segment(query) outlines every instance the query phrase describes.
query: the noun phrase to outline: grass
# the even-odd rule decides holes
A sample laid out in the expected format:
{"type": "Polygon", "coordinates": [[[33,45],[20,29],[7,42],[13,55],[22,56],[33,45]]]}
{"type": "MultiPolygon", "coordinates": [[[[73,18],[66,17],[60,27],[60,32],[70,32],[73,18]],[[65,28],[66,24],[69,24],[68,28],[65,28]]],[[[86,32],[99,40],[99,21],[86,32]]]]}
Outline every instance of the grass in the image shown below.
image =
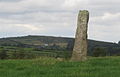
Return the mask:
{"type": "Polygon", "coordinates": [[[89,60],[82,62],[76,62],[64,61],[60,61],[56,59],[52,58],[42,58],[31,60],[0,60],[0,77],[120,77],[120,57],[109,57],[99,58],[95,58],[91,57],[93,58],[89,58],[89,60]]]}

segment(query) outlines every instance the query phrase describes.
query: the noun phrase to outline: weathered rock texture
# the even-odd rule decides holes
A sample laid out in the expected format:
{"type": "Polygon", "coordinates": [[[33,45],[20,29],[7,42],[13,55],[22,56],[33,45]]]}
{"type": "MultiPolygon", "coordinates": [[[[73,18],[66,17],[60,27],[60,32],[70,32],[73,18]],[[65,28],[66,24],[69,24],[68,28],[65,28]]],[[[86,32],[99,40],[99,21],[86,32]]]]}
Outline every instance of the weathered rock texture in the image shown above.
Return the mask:
{"type": "Polygon", "coordinates": [[[82,10],[84,11],[80,11],[78,17],[77,28],[75,40],[73,51],[73,52],[71,60],[74,61],[83,61],[87,59],[87,52],[88,48],[87,45],[88,47],[87,38],[87,32],[89,17],[89,12],[86,10],[82,10]]]}

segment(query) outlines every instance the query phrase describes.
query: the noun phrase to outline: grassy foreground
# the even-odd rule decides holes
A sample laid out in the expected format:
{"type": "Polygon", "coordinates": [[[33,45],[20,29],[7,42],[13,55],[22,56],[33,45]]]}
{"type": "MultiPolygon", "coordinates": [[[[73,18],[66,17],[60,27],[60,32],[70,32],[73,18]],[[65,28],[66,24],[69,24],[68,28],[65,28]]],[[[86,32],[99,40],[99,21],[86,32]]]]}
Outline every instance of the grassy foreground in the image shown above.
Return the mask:
{"type": "Polygon", "coordinates": [[[106,57],[104,58],[91,58],[88,60],[84,62],[77,62],[63,61],[59,61],[55,59],[49,58],[50,59],[46,58],[42,58],[33,60],[0,60],[0,77],[120,77],[120,57],[106,57]]]}

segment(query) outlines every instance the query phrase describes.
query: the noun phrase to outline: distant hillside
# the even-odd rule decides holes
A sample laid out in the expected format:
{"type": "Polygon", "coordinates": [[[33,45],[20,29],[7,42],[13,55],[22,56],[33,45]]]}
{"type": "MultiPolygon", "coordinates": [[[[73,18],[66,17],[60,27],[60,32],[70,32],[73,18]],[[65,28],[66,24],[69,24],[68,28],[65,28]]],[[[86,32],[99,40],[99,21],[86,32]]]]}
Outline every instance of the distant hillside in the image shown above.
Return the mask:
{"type": "MultiPolygon", "coordinates": [[[[65,49],[72,50],[74,42],[74,38],[62,37],[45,36],[33,36],[29,35],[29,36],[20,37],[16,37],[2,38],[0,40],[0,46],[16,46],[31,47],[39,47],[48,46],[46,47],[51,46],[49,47],[54,46],[58,46],[63,49],[65,49]]],[[[108,51],[113,54],[114,53],[119,53],[119,50],[120,46],[118,44],[109,42],[97,41],[93,40],[89,40],[88,43],[89,52],[88,50],[89,55],[93,55],[92,54],[91,52],[95,50],[93,49],[97,47],[103,47],[108,49],[106,50],[110,50],[108,51]]]]}
{"type": "Polygon", "coordinates": [[[68,42],[71,41],[73,41],[73,38],[60,37],[46,36],[25,36],[23,37],[16,37],[2,38],[0,40],[0,45],[6,45],[4,44],[9,45],[16,45],[23,44],[28,45],[39,46],[47,44],[50,45],[56,44],[63,47],[66,47],[68,42]]]}

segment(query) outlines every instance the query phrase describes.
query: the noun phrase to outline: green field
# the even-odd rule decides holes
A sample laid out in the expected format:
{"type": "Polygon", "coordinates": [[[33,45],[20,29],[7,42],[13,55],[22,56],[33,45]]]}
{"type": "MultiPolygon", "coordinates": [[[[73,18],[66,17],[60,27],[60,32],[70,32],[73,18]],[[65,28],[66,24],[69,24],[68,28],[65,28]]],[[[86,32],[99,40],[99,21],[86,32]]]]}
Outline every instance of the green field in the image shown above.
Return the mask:
{"type": "Polygon", "coordinates": [[[25,48],[10,46],[0,46],[0,59],[32,59],[43,56],[49,57],[53,57],[56,58],[56,57],[67,58],[71,57],[71,52],[66,50],[61,50],[63,51],[59,50],[44,50],[46,49],[42,50],[38,50],[35,48],[25,48]]]}
{"type": "Polygon", "coordinates": [[[0,60],[0,77],[120,77],[120,57],[106,57],[102,58],[90,58],[86,61],[82,62],[74,62],[66,61],[62,61],[52,58],[42,58],[30,60],[0,60]]]}

